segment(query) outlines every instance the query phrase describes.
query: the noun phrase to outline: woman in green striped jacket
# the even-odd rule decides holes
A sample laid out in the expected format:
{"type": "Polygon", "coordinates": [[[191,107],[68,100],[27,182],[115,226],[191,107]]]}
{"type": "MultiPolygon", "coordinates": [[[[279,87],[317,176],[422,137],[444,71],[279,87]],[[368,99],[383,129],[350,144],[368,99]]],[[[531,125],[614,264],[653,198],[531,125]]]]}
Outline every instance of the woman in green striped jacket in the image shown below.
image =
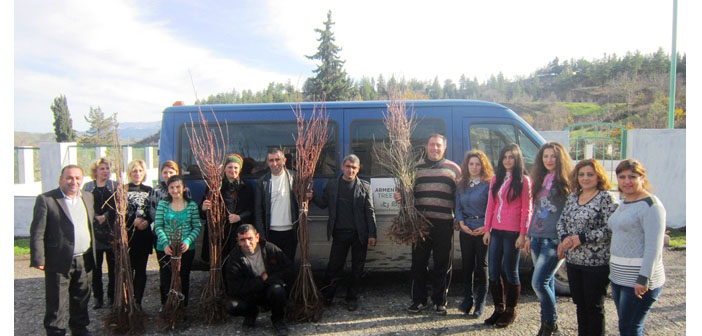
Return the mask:
{"type": "Polygon", "coordinates": [[[171,280],[170,259],[177,252],[181,253],[181,268],[180,272],[182,287],[182,293],[184,297],[184,306],[188,305],[189,289],[189,276],[195,253],[194,243],[201,230],[201,223],[197,204],[184,195],[184,181],[182,176],[174,175],[167,180],[168,196],[159,202],[156,211],[154,230],[157,236],[156,250],[159,263],[161,304],[165,304],[170,287],[171,280]],[[174,237],[176,233],[180,241],[179,251],[173,251],[169,243],[174,237]]]}

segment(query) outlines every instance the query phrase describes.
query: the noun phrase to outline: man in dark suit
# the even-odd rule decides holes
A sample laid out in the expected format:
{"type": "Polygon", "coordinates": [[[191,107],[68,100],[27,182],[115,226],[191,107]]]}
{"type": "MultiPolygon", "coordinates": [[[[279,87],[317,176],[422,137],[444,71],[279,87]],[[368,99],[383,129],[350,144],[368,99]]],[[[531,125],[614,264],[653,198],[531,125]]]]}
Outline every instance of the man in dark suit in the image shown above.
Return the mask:
{"type": "Polygon", "coordinates": [[[343,174],[337,178],[330,179],[325,188],[322,196],[316,196],[312,199],[315,204],[321,208],[329,208],[329,217],[327,225],[327,239],[333,239],[322,289],[325,304],[330,306],[334,297],[338,282],[343,279],[343,269],[349,250],[351,250],[351,274],[347,288],[346,301],[348,310],[353,311],[358,308],[358,289],[365,264],[368,246],[376,246],[376,222],[373,201],[373,194],[369,183],[357,177],[360,167],[360,160],[354,153],[343,158],[342,165],[343,174]]]}
{"type": "Polygon", "coordinates": [[[88,306],[90,295],[90,273],[94,267],[92,224],[90,219],[94,217],[93,196],[90,192],[81,193],[80,189],[83,179],[83,171],[78,165],[68,165],[62,169],[58,188],[40,195],[36,199],[33,218],[30,229],[30,247],[31,257],[30,266],[45,271],[46,309],[44,326],[48,335],[66,335],[65,318],[70,315],[68,323],[73,335],[91,335],[87,328],[89,323],[88,306]]]}

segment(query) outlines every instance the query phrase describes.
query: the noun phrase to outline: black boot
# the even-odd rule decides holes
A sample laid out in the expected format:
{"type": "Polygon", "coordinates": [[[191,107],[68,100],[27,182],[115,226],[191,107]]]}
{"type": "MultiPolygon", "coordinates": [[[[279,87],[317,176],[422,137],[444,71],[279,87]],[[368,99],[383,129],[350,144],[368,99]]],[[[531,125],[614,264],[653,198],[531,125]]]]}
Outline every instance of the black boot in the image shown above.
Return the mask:
{"type": "Polygon", "coordinates": [[[93,309],[98,309],[103,307],[104,306],[104,302],[102,297],[98,298],[96,298],[95,301],[96,301],[93,307],[93,309]]]}
{"type": "Polygon", "coordinates": [[[504,292],[502,283],[501,279],[497,281],[489,281],[489,289],[492,296],[493,301],[495,308],[494,312],[489,318],[484,321],[484,324],[489,325],[494,325],[505,310],[504,297],[504,292]]]}
{"type": "Polygon", "coordinates": [[[553,322],[542,322],[541,328],[538,335],[536,336],[559,336],[560,334],[557,323],[555,321],[553,322]]]}
{"type": "Polygon", "coordinates": [[[500,317],[495,324],[499,328],[503,328],[509,326],[516,318],[517,312],[516,307],[519,300],[521,285],[515,285],[505,281],[506,302],[506,306],[505,311],[500,317]]]}

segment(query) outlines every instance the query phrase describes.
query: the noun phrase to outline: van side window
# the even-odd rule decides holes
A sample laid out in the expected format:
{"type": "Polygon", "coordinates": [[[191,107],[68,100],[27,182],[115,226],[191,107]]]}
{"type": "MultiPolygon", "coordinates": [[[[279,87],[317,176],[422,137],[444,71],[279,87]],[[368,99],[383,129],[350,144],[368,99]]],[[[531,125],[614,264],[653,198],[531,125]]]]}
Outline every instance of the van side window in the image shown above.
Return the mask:
{"type": "Polygon", "coordinates": [[[500,151],[506,144],[512,143],[516,143],[514,126],[506,124],[471,124],[470,129],[470,148],[480,150],[484,152],[494,167],[496,167],[497,162],[500,151]]]}
{"type": "MultiPolygon", "coordinates": [[[[226,153],[239,153],[244,159],[244,165],[242,169],[241,176],[245,178],[253,178],[263,175],[267,169],[266,160],[268,149],[274,147],[281,147],[287,159],[286,165],[287,169],[294,169],[295,161],[295,140],[293,136],[297,136],[297,126],[295,122],[268,122],[264,123],[228,123],[222,127],[226,143],[226,153]]],[[[320,156],[315,173],[315,177],[329,177],[338,175],[337,159],[338,153],[338,123],[329,119],[327,132],[329,139],[320,156]]],[[[188,135],[191,125],[187,124],[180,128],[180,144],[178,156],[183,175],[190,177],[202,177],[192,152],[188,135]]],[[[196,123],[195,128],[197,132],[199,126],[196,123]]],[[[217,126],[210,125],[213,129],[217,126]]],[[[219,133],[215,129],[215,134],[219,133]]]]}
{"type": "Polygon", "coordinates": [[[540,147],[536,145],[532,139],[528,137],[524,131],[520,128],[518,128],[519,145],[523,155],[525,169],[530,172],[533,165],[535,161],[535,157],[540,147]]]}
{"type": "MultiPolygon", "coordinates": [[[[359,157],[361,164],[359,176],[366,177],[390,177],[391,175],[378,163],[374,153],[374,147],[383,142],[388,140],[388,134],[382,119],[376,119],[374,120],[356,120],[351,123],[350,128],[350,136],[351,152],[359,157]]],[[[417,153],[423,154],[426,149],[426,144],[430,135],[436,133],[446,135],[446,125],[444,120],[433,118],[417,118],[417,126],[411,137],[411,143],[417,153]]]]}

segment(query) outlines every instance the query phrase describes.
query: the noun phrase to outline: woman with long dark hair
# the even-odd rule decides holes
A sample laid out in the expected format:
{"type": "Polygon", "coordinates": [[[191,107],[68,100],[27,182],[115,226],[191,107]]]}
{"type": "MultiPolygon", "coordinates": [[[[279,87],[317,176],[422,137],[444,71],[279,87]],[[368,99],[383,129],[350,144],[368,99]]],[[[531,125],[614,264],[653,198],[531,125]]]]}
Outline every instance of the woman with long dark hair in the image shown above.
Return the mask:
{"type": "Polygon", "coordinates": [[[556,142],[546,142],[536,154],[531,176],[534,181],[531,192],[534,203],[533,217],[528,231],[529,243],[524,246],[525,252],[531,251],[534,268],[532,278],[532,286],[540,303],[541,313],[541,326],[537,336],[549,336],[558,332],[556,305],[556,295],[554,274],[561,264],[557,251],[560,242],[557,231],[557,223],[563,209],[570,190],[568,180],[572,165],[570,157],[564,146],[556,142]]]}
{"type": "Polygon", "coordinates": [[[522,154],[518,144],[509,144],[501,149],[495,176],[491,180],[488,203],[485,215],[485,232],[483,238],[483,243],[489,246],[489,287],[495,307],[493,314],[485,320],[485,324],[500,327],[506,327],[512,323],[516,317],[516,308],[519,298],[521,287],[518,271],[520,254],[518,250],[528,243],[526,239],[527,228],[531,220],[532,210],[531,181],[524,169],[522,154]],[[506,277],[501,280],[501,272],[506,277]]]}
{"type": "Polygon", "coordinates": [[[487,157],[482,151],[474,149],[466,153],[461,168],[462,176],[458,183],[456,194],[456,206],[455,217],[458,224],[463,270],[464,300],[458,308],[466,314],[470,314],[471,308],[475,308],[472,317],[477,318],[481,316],[484,310],[488,286],[487,279],[487,246],[483,243],[482,238],[485,231],[485,212],[487,207],[490,181],[493,174],[492,166],[487,157]]]}
{"type": "Polygon", "coordinates": [[[609,277],[611,281],[612,295],[619,316],[619,331],[621,335],[643,335],[644,323],[650,309],[662,291],[665,280],[663,261],[663,246],[666,223],[666,211],[658,198],[650,193],[645,168],[638,160],[628,159],[621,162],[616,169],[618,188],[624,198],[615,212],[610,216],[608,224],[612,232],[612,241],[610,247],[610,272],[609,277]]]}
{"type": "MultiPolygon", "coordinates": [[[[150,207],[149,208],[151,218],[155,218],[155,216],[159,202],[168,196],[168,188],[166,183],[171,176],[180,175],[179,165],[174,161],[170,160],[162,163],[160,170],[161,180],[151,191],[149,198],[150,207]]],[[[184,190],[184,196],[192,200],[190,189],[186,186],[184,190]]]]}
{"type": "Polygon", "coordinates": [[[104,304],[102,278],[102,270],[103,260],[106,260],[108,271],[108,282],[107,291],[108,305],[112,306],[114,299],[115,277],[115,258],[113,248],[114,235],[113,230],[113,226],[115,222],[114,200],[112,197],[117,187],[117,183],[110,179],[110,168],[111,164],[109,159],[103,157],[92,163],[90,169],[90,175],[93,180],[88,182],[83,186],[83,190],[92,193],[94,197],[94,208],[95,214],[93,222],[96,252],[95,250],[96,263],[92,275],[92,284],[93,294],[96,301],[93,309],[102,308],[104,304]]]}
{"type": "Polygon", "coordinates": [[[156,251],[159,263],[161,305],[165,305],[171,282],[170,259],[175,253],[170,245],[172,237],[177,229],[181,242],[178,248],[181,255],[180,274],[184,306],[188,306],[189,296],[189,285],[190,273],[195,254],[195,248],[194,244],[201,230],[201,223],[197,204],[184,194],[185,187],[183,177],[178,175],[173,175],[167,180],[168,195],[158,203],[154,225],[154,231],[157,237],[156,251]]]}
{"type": "Polygon", "coordinates": [[[578,162],[568,178],[571,191],[557,225],[558,234],[561,241],[557,250],[559,258],[565,257],[569,286],[572,299],[575,304],[579,336],[605,335],[605,313],[604,302],[609,282],[609,247],[611,239],[611,232],[607,225],[607,221],[618,205],[612,194],[608,191],[611,187],[604,168],[596,159],[589,159],[578,162]]]}

